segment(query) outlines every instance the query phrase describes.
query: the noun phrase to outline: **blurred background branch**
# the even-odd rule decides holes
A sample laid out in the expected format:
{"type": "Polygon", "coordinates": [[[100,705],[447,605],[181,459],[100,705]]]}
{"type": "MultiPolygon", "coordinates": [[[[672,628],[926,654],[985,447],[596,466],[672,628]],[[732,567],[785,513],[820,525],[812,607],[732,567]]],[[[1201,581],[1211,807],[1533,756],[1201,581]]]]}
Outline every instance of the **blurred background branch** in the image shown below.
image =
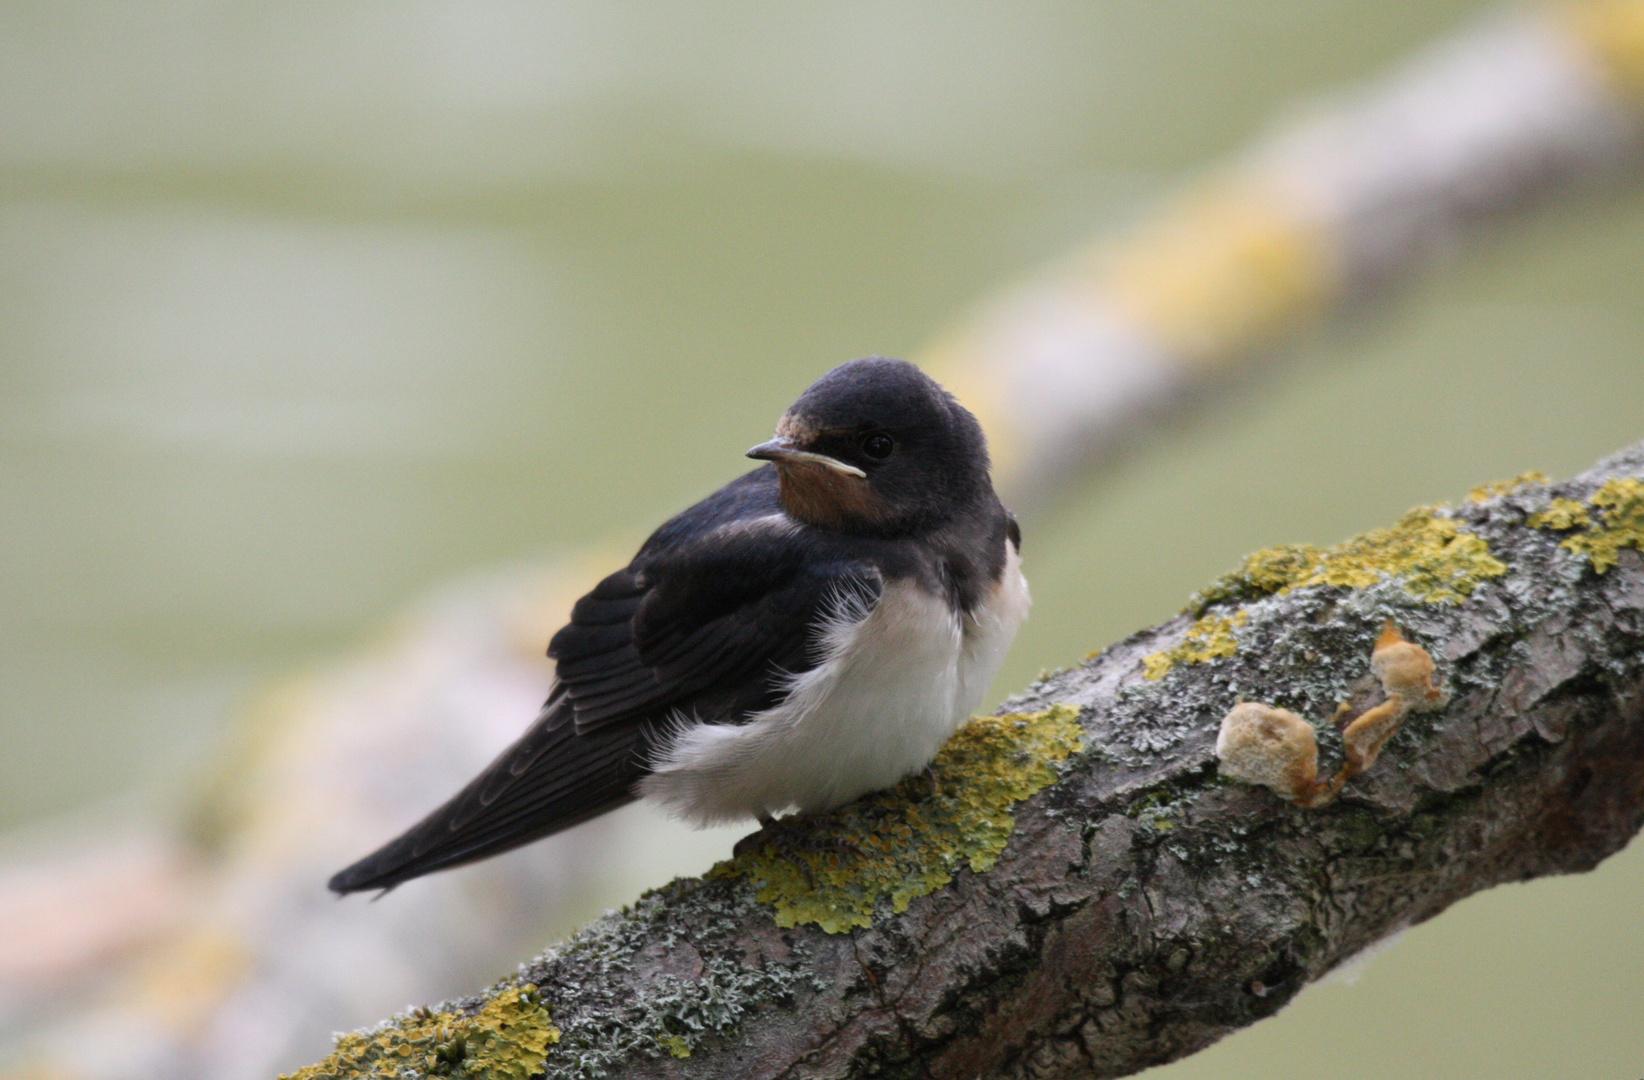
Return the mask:
{"type": "MultiPolygon", "coordinates": [[[[725,853],[736,833],[687,834],[636,809],[497,862],[407,887],[380,905],[331,903],[325,875],[425,810],[432,790],[456,786],[532,716],[547,676],[540,648],[576,593],[662,515],[721,483],[809,377],[852,354],[912,354],[950,382],[991,426],[1007,483],[1041,511],[1027,520],[1037,607],[1001,685],[1167,615],[1187,592],[1252,548],[1294,539],[1329,541],[1491,475],[1568,470],[1637,435],[1644,206],[1636,181],[1644,7],[1627,2],[1522,11],[1453,31],[1468,5],[1221,5],[1183,0],[1147,7],[1028,4],[1002,14],[905,6],[898,15],[746,7],[699,11],[458,3],[300,11],[251,5],[12,5],[0,19],[0,341],[7,381],[0,427],[0,494],[7,502],[0,719],[9,764],[0,819],[13,825],[0,896],[0,1025],[9,1060],[68,1077],[255,1077],[319,1056],[330,1031],[473,988],[598,910],[725,853]],[[1116,455],[1196,401],[1205,423],[1116,455]],[[1363,88],[1299,111],[1289,101],[1382,70],[1363,88]],[[1446,251],[1467,256],[1432,277],[1419,273],[1446,251]]],[[[1643,1046],[1618,990],[1549,1028],[1574,986],[1622,986],[1638,869],[1574,893],[1526,892],[1397,954],[1427,990],[1354,988],[1365,1029],[1435,1025],[1407,1051],[1460,1077],[1533,1067],[1630,1066],[1643,1046]],[[1568,935],[1480,955],[1503,922],[1568,935]],[[1486,987],[1530,984],[1540,992],[1497,1001],[1486,987]]],[[[1182,1069],[1304,1069],[1309,1000],[1182,1069]]]]}

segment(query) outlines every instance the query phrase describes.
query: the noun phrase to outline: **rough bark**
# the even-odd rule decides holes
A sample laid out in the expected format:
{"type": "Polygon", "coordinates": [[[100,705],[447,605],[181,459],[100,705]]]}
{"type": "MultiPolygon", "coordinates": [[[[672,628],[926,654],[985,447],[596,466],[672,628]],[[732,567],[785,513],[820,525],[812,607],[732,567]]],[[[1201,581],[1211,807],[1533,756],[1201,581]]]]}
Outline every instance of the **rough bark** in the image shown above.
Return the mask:
{"type": "MultiPolygon", "coordinates": [[[[563,1037],[547,1054],[547,1076],[840,1077],[1117,1077],[1188,1054],[1281,1008],[1301,987],[1372,943],[1494,883],[1587,870],[1624,845],[1644,821],[1644,557],[1627,547],[1601,575],[1590,557],[1559,543],[1574,534],[1529,520],[1556,497],[1585,501],[1609,478],[1644,478],[1644,442],[1562,486],[1531,485],[1441,514],[1484,541],[1505,570],[1485,576],[1460,602],[1444,602],[1396,572],[1360,588],[1318,583],[1263,597],[1224,587],[1210,613],[1240,611],[1233,654],[1180,663],[1150,680],[1143,659],[1181,646],[1197,612],[1145,631],[1035,685],[1004,708],[1021,713],[1063,703],[1079,706],[1086,750],[1063,764],[1057,781],[1014,807],[1015,827],[996,867],[957,878],[896,914],[881,909],[868,928],[832,935],[808,925],[782,930],[745,881],[713,877],[674,882],[522,968],[520,980],[537,984],[563,1037]],[[1389,617],[1432,654],[1452,696],[1442,712],[1412,716],[1374,765],[1329,806],[1309,811],[1218,776],[1213,748],[1219,719],[1239,698],[1272,702],[1314,719],[1327,718],[1365,673],[1372,640],[1389,617]]],[[[1326,757],[1340,749],[1321,731],[1326,757]]],[[[471,1012],[485,997],[453,1006],[471,1012]]]]}

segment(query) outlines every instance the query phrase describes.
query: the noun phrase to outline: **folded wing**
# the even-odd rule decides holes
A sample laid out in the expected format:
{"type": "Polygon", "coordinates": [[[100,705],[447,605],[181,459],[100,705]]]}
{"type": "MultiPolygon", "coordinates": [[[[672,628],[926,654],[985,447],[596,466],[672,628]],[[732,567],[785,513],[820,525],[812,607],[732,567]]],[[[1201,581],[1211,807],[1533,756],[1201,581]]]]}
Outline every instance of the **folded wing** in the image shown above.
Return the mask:
{"type": "Polygon", "coordinates": [[[399,838],[332,877],[329,887],[338,893],[387,888],[427,873],[477,860],[539,839],[631,801],[659,740],[681,722],[733,722],[775,702],[786,692],[787,678],[815,666],[819,625],[842,610],[865,612],[878,600],[882,582],[872,566],[828,556],[794,535],[750,535],[727,542],[722,530],[696,543],[672,543],[662,550],[643,549],[632,565],[607,578],[575,605],[570,623],[555,635],[548,652],[557,661],[557,682],[540,715],[522,737],[456,795],[399,838]]]}

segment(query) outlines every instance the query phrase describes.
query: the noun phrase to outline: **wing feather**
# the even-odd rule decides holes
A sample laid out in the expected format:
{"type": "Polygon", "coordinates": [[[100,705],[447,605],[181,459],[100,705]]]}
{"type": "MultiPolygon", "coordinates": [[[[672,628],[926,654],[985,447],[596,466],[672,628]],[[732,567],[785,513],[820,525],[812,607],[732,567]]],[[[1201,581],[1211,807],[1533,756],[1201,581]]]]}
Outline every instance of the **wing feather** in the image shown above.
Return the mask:
{"type": "Polygon", "coordinates": [[[633,800],[633,783],[644,773],[646,727],[611,728],[593,737],[577,735],[565,694],[556,692],[527,733],[451,799],[397,839],[332,877],[329,888],[339,893],[371,889],[389,889],[409,879],[507,851],[633,800]]]}
{"type": "Polygon", "coordinates": [[[726,529],[747,519],[771,520],[775,483],[755,472],[657,530],[630,566],[604,579],[574,606],[570,622],[555,635],[548,649],[557,666],[557,685],[535,723],[485,771],[404,835],[333,877],[330,887],[339,892],[391,887],[410,878],[495,854],[545,836],[630,801],[648,766],[656,732],[683,719],[734,723],[780,699],[792,676],[815,666],[818,630],[845,608],[864,617],[879,597],[883,585],[875,567],[834,549],[829,538],[790,529],[726,529]]]}

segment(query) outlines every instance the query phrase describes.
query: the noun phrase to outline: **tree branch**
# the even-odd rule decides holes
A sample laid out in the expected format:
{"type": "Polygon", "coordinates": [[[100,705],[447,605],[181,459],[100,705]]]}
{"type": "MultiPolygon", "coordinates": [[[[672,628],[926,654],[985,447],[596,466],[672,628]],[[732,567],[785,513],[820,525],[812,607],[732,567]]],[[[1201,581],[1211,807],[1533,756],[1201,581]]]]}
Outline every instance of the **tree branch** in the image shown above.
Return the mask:
{"type": "MultiPolygon", "coordinates": [[[[502,1076],[545,1053],[548,1077],[1120,1076],[1188,1054],[1277,1010],[1304,985],[1377,940],[1498,882],[1587,870],[1624,845],[1644,820],[1644,543],[1644,442],[1562,486],[1530,482],[1449,510],[1425,511],[1333,549],[1287,548],[1261,554],[1201,595],[1198,610],[1133,636],[1007,702],[1005,721],[968,727],[945,754],[929,792],[911,783],[818,825],[818,850],[785,855],[770,845],[703,878],[678,881],[597,922],[486,994],[343,1042],[338,1055],[303,1075],[369,1075],[378,1049],[394,1043],[446,1047],[428,1071],[502,1076]],[[1219,721],[1238,700],[1259,699],[1316,720],[1365,687],[1372,644],[1388,619],[1433,656],[1450,698],[1443,710],[1410,716],[1371,766],[1326,807],[1308,810],[1218,774],[1214,747],[1219,721]],[[540,1035],[507,1069],[493,1042],[452,1042],[479,1020],[540,1035]],[[1054,738],[1058,705],[1076,706],[1082,750],[1054,738]],[[1013,751],[989,757],[990,732],[1020,733],[1013,751]],[[512,988],[535,984],[546,1012],[512,988]],[[970,823],[945,840],[944,822],[970,823]]],[[[1341,742],[1325,727],[1320,753],[1339,758],[1341,742]]]]}

